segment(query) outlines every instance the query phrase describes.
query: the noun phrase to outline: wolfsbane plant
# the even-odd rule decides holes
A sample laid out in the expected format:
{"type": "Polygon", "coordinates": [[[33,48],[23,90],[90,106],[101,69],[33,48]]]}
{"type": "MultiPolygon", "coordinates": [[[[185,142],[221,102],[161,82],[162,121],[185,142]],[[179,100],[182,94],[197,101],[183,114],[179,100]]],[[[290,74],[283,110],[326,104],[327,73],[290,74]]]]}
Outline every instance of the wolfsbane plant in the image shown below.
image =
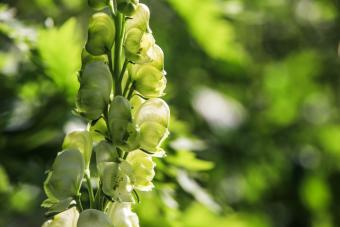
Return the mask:
{"type": "Polygon", "coordinates": [[[41,205],[48,209],[46,214],[51,218],[42,225],[46,227],[74,226],[83,227],[89,226],[103,227],[132,227],[139,226],[138,216],[131,210],[132,204],[139,200],[137,191],[150,191],[154,186],[152,182],[155,172],[153,158],[166,155],[160,146],[168,134],[170,113],[168,105],[160,97],[164,95],[166,81],[164,67],[164,55],[162,49],[156,44],[149,25],[150,12],[148,7],[137,0],[88,0],[89,4],[95,11],[90,20],[88,30],[88,38],[82,56],[82,67],[78,77],[80,85],[77,97],[75,112],[89,122],[86,130],[72,132],[65,136],[62,150],[57,156],[44,183],[44,188],[47,198],[41,205]]]}

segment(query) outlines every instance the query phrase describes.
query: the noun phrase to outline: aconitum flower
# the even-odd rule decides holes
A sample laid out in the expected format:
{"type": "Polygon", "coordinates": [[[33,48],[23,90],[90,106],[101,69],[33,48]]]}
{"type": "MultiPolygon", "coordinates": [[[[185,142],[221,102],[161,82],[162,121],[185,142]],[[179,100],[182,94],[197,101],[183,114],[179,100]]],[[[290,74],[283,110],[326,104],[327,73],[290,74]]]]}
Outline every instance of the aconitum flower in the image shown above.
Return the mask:
{"type": "Polygon", "coordinates": [[[79,219],[79,213],[75,206],[71,208],[58,214],[53,217],[53,219],[47,221],[41,226],[44,227],[77,227],[78,217],[79,219]]]}
{"type": "Polygon", "coordinates": [[[136,151],[129,152],[128,156],[126,160],[130,165],[132,169],[130,177],[132,183],[134,187],[135,188],[141,191],[150,191],[154,186],[152,182],[153,179],[155,175],[155,171],[154,170],[155,164],[152,160],[152,157],[144,152],[140,150],[134,150],[136,151]]]}
{"type": "Polygon", "coordinates": [[[114,227],[139,227],[139,221],[138,217],[135,213],[131,211],[131,203],[122,202],[124,203],[122,203],[116,202],[109,204],[106,212],[108,216],[112,221],[114,227]]]}

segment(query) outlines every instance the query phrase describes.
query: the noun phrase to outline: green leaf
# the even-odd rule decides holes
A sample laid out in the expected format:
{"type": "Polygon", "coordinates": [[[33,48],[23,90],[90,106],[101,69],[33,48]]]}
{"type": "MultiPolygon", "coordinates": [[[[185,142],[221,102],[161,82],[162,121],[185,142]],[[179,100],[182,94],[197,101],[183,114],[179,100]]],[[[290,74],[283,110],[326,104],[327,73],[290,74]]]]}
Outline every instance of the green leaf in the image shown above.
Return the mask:
{"type": "Polygon", "coordinates": [[[167,161],[172,165],[184,168],[191,171],[205,171],[214,168],[214,166],[213,162],[211,162],[203,160],[198,159],[193,152],[189,151],[183,151],[185,150],[176,152],[176,155],[170,155],[167,157],[167,161]]]}
{"type": "Polygon", "coordinates": [[[81,66],[80,56],[81,56],[82,45],[80,33],[77,27],[77,22],[75,18],[72,18],[67,21],[59,28],[54,28],[46,30],[41,30],[38,37],[37,48],[41,56],[41,60],[46,68],[47,76],[51,78],[60,90],[65,91],[70,101],[73,101],[73,97],[75,96],[78,85],[76,75],[81,66]]]}
{"type": "Polygon", "coordinates": [[[7,192],[10,188],[10,183],[7,175],[3,167],[0,164],[0,193],[2,193],[7,192]]]}
{"type": "Polygon", "coordinates": [[[232,63],[236,65],[243,65],[247,63],[249,56],[245,49],[238,40],[240,38],[236,36],[236,31],[232,23],[223,17],[224,8],[221,1],[216,1],[208,0],[204,1],[190,0],[168,0],[169,4],[173,7],[184,20],[199,45],[204,49],[207,54],[216,59],[224,60],[232,63]]]}

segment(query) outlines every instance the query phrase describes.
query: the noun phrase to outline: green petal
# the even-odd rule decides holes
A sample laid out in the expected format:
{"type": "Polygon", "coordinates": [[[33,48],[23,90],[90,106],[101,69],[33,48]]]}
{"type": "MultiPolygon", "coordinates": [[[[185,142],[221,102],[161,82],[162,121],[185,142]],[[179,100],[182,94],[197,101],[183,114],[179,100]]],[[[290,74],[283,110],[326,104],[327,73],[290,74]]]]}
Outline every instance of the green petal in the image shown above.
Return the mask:
{"type": "Polygon", "coordinates": [[[108,118],[110,133],[111,131],[111,136],[112,140],[115,145],[121,144],[126,140],[127,140],[129,135],[128,132],[128,126],[132,119],[131,112],[131,107],[129,101],[125,98],[121,96],[116,96],[112,102],[111,103],[109,111],[109,120],[108,118]]]}
{"type": "Polygon", "coordinates": [[[74,197],[79,194],[82,178],[83,180],[85,166],[84,159],[82,155],[78,150],[72,149],[68,149],[59,153],[55,160],[46,180],[44,183],[44,188],[45,192],[49,198],[53,199],[58,200],[68,199],[70,197],[74,197]]]}
{"type": "Polygon", "coordinates": [[[101,178],[103,185],[102,184],[102,189],[105,194],[109,196],[114,196],[115,194],[115,187],[117,187],[117,180],[119,172],[119,164],[114,162],[104,162],[106,163],[101,163],[100,162],[99,167],[102,171],[101,178]]]}
{"type": "Polygon", "coordinates": [[[59,201],[56,202],[56,201],[49,199],[49,198],[44,201],[43,202],[41,206],[49,209],[48,210],[45,214],[46,215],[54,214],[55,213],[59,213],[64,211],[67,209],[68,209],[72,202],[74,202],[74,199],[70,197],[71,198],[69,198],[59,201]]]}
{"type": "Polygon", "coordinates": [[[115,147],[113,145],[106,141],[102,141],[98,144],[97,144],[95,148],[96,158],[97,163],[106,162],[112,162],[116,161],[117,157],[118,157],[117,154],[115,147]]]}
{"type": "Polygon", "coordinates": [[[138,109],[145,101],[145,99],[144,99],[138,95],[134,95],[130,100],[131,108],[132,116],[135,116],[135,114],[138,109]]]}
{"type": "Polygon", "coordinates": [[[165,91],[167,81],[164,75],[163,71],[158,70],[158,69],[151,65],[142,65],[138,71],[137,74],[135,82],[136,84],[136,90],[143,96],[147,98],[156,98],[161,96],[164,95],[164,89],[165,91]]]}
{"type": "Polygon", "coordinates": [[[99,61],[95,61],[86,65],[84,69],[79,76],[80,86],[78,93],[77,100],[77,111],[86,118],[90,120],[94,120],[98,119],[108,105],[109,99],[112,89],[112,77],[108,67],[104,62],[99,61]]]}
{"type": "Polygon", "coordinates": [[[96,56],[106,54],[109,50],[110,52],[114,42],[116,30],[115,29],[115,25],[111,17],[105,13],[103,12],[98,12],[100,13],[95,13],[91,18],[89,23],[88,34],[88,39],[85,47],[87,51],[91,54],[96,56]]]}
{"type": "Polygon", "coordinates": [[[141,148],[147,151],[152,153],[157,152],[161,144],[167,137],[169,133],[167,128],[160,124],[155,122],[146,122],[141,125],[140,128],[140,134],[139,141],[141,148]]]}
{"type": "Polygon", "coordinates": [[[155,44],[149,52],[149,54],[152,60],[150,63],[153,66],[162,71],[164,70],[164,54],[162,49],[156,44],[155,44]]]}
{"type": "Polygon", "coordinates": [[[53,220],[49,220],[45,222],[42,226],[43,227],[77,227],[77,223],[79,215],[79,213],[75,207],[73,207],[63,212],[58,214],[59,215],[54,216],[53,220]]]}
{"type": "Polygon", "coordinates": [[[135,120],[136,124],[140,125],[145,122],[148,121],[156,122],[162,125],[168,129],[170,117],[170,111],[168,106],[166,102],[159,98],[153,98],[144,102],[137,111],[135,116],[135,120]]]}
{"type": "Polygon", "coordinates": [[[142,191],[150,191],[153,187],[152,181],[155,175],[155,171],[154,170],[155,164],[152,160],[152,157],[144,152],[140,150],[136,150],[129,153],[127,158],[126,161],[131,165],[132,169],[132,173],[130,177],[135,188],[142,191]]]}
{"type": "Polygon", "coordinates": [[[149,29],[150,11],[148,7],[144,4],[138,4],[135,11],[134,12],[130,17],[132,19],[128,19],[126,23],[126,30],[128,31],[133,28],[137,28],[144,32],[145,32],[149,29]]]}
{"type": "Polygon", "coordinates": [[[130,167],[125,164],[127,163],[121,164],[111,162],[107,162],[105,163],[101,163],[99,167],[103,170],[101,175],[101,179],[103,184],[102,189],[105,194],[109,196],[114,200],[129,202],[133,201],[133,197],[132,197],[131,193],[133,189],[127,172],[130,172],[130,167]]]}
{"type": "Polygon", "coordinates": [[[68,149],[66,148],[73,149],[78,149],[83,155],[85,163],[85,168],[89,170],[90,159],[91,161],[92,149],[92,139],[90,133],[86,131],[74,131],[76,132],[72,132],[65,137],[63,144],[63,149],[68,149]]]}
{"type": "Polygon", "coordinates": [[[122,202],[124,203],[117,202],[113,203],[110,202],[107,207],[107,214],[112,221],[115,227],[139,227],[139,222],[138,217],[135,213],[131,211],[131,203],[122,202]]]}
{"type": "Polygon", "coordinates": [[[107,55],[101,55],[95,56],[88,53],[85,48],[84,48],[82,52],[82,69],[84,68],[86,64],[96,61],[101,61],[106,63],[106,64],[108,63],[108,59],[107,55]]]}
{"type": "Polygon", "coordinates": [[[131,28],[126,34],[124,45],[126,57],[131,61],[138,64],[144,64],[152,61],[152,57],[155,57],[154,53],[152,53],[152,49],[155,44],[155,40],[152,34],[151,33],[147,33],[142,30],[138,28],[131,28]]]}

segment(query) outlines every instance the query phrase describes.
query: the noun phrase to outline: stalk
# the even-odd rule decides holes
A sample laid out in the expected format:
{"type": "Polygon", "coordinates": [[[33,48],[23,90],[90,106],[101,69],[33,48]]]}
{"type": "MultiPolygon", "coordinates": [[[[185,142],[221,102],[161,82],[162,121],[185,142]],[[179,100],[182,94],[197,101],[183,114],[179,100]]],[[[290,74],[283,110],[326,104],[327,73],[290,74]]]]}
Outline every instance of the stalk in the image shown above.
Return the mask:
{"type": "Polygon", "coordinates": [[[119,13],[117,13],[116,17],[115,15],[116,33],[115,41],[114,56],[114,62],[113,75],[115,82],[115,95],[122,95],[121,87],[120,82],[120,73],[121,75],[120,67],[121,63],[120,59],[122,51],[122,46],[123,42],[122,35],[122,30],[123,32],[125,26],[124,25],[122,22],[123,20],[123,14],[119,13]]]}
{"type": "Polygon", "coordinates": [[[95,208],[95,199],[93,190],[90,177],[89,173],[86,173],[85,176],[88,190],[90,202],[90,208],[95,208]]]}

